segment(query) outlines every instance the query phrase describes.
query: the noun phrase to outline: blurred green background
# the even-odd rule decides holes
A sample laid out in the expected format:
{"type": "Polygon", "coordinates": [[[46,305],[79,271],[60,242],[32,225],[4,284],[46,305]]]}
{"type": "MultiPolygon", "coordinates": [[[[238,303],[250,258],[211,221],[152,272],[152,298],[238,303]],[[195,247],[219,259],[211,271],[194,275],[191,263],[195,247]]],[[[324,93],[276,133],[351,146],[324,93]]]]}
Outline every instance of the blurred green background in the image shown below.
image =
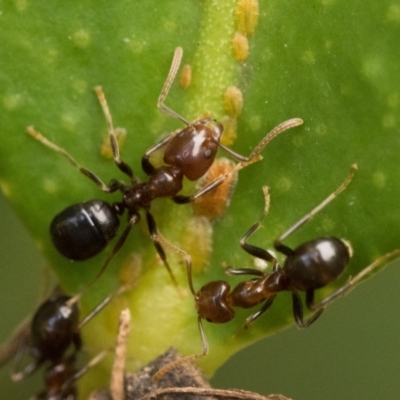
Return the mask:
{"type": "MultiPolygon", "coordinates": [[[[398,308],[400,273],[398,262],[360,286],[348,296],[332,305],[316,324],[301,332],[295,326],[259,342],[236,355],[218,371],[212,381],[214,386],[224,388],[233,387],[257,391],[263,394],[280,393],[297,400],[332,399],[383,399],[396,398],[400,392],[399,367],[399,351],[400,315],[398,308]]],[[[40,300],[40,286],[45,280],[44,268],[47,263],[41,257],[33,242],[3,196],[0,196],[0,239],[1,247],[0,256],[1,308],[0,341],[4,340],[21,320],[33,311],[40,300]]],[[[10,364],[0,369],[0,390],[2,399],[27,399],[42,388],[42,371],[16,385],[10,381],[10,364]]],[[[375,232],[379,236],[385,232],[375,232]]],[[[267,322],[265,318],[258,323],[267,322]]]]}

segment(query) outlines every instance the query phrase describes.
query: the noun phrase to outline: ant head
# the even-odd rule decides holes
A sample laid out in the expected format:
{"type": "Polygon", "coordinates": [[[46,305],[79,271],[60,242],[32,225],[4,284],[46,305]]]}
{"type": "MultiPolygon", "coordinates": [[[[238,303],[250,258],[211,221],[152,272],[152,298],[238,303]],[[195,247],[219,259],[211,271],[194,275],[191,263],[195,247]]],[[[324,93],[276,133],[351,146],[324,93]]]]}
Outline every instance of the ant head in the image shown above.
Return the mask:
{"type": "Polygon", "coordinates": [[[227,282],[221,281],[214,281],[205,285],[196,293],[195,297],[196,307],[199,317],[213,323],[225,323],[233,319],[235,315],[235,313],[228,301],[227,297],[230,291],[230,286],[227,282]]]}
{"type": "Polygon", "coordinates": [[[223,131],[223,126],[216,121],[209,118],[205,118],[194,122],[174,136],[168,144],[165,150],[163,159],[166,164],[178,167],[187,179],[194,181],[200,179],[209,169],[213,163],[219,146],[223,131]]]}

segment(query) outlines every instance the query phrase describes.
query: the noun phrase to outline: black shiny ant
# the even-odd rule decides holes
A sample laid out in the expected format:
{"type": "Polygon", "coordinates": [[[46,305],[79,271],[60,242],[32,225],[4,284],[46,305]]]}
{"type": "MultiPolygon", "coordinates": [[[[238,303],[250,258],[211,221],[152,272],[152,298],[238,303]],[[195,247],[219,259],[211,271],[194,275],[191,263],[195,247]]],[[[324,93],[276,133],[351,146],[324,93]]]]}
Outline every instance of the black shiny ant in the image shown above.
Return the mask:
{"type": "Polygon", "coordinates": [[[128,164],[121,160],[113,126],[112,118],[101,86],[95,89],[107,121],[109,138],[115,163],[120,170],[130,178],[130,185],[114,179],[107,185],[92,172],[78,164],[70,154],[47,139],[32,127],[26,128],[29,134],[46,146],[64,155],[78,170],[92,181],[105,193],[121,192],[123,196],[122,201],[111,204],[101,200],[92,200],[70,206],[56,216],[51,223],[50,231],[52,240],[59,252],[67,258],[74,260],[84,260],[100,253],[117,234],[119,226],[119,216],[126,211],[128,215],[128,223],[93,282],[99,277],[126,240],[132,227],[140,220],[140,210],[144,209],[150,236],[160,257],[170,273],[172,280],[176,283],[163,248],[159,243],[157,227],[150,210],[152,201],[161,197],[169,197],[177,204],[190,203],[217,187],[226,179],[227,175],[222,175],[192,195],[180,195],[184,177],[192,181],[198,180],[208,171],[214,161],[218,148],[222,148],[243,166],[255,161],[262,150],[272,139],[285,130],[302,124],[303,120],[296,118],[281,123],[265,136],[248,157],[242,156],[220,143],[223,131],[223,125],[211,118],[203,118],[191,123],[165,105],[164,101],[174,80],[184,51],[179,46],[175,51],[169,73],[159,96],[157,106],[164,113],[183,122],[187,126],[179,132],[171,134],[149,149],[142,157],[141,165],[143,170],[149,177],[146,182],[140,182],[128,164]],[[164,146],[164,166],[155,168],[149,160],[150,155],[164,146]]]}
{"type": "Polygon", "coordinates": [[[354,286],[375,269],[400,256],[400,250],[395,250],[380,257],[332,293],[315,305],[314,300],[314,292],[334,281],[340,276],[348,264],[352,254],[352,249],[346,241],[333,237],[321,237],[305,242],[293,250],[282,243],[285,239],[311,219],[343,191],[351,181],[357,168],[354,164],[345,180],[338,188],[316,207],[292,226],[274,242],[274,248],[287,257],[281,267],[276,259],[269,251],[246,243],[250,236],[260,227],[262,218],[267,214],[269,206],[269,196],[267,188],[264,188],[266,204],[263,216],[258,222],[251,226],[240,241],[241,247],[248,253],[253,256],[272,263],[272,273],[267,273],[254,269],[246,268],[236,269],[227,267],[226,274],[231,275],[249,275],[256,278],[241,282],[232,289],[229,283],[225,281],[214,281],[205,285],[196,293],[193,287],[190,258],[186,260],[188,269],[189,285],[195,298],[195,303],[198,314],[198,323],[203,345],[203,351],[201,355],[187,357],[194,358],[206,355],[209,349],[202,324],[203,319],[215,323],[227,323],[235,317],[235,307],[242,308],[251,308],[261,304],[261,308],[246,319],[245,327],[247,328],[269,309],[278,293],[288,291],[292,293],[293,314],[297,325],[302,329],[309,326],[318,319],[328,305],[354,288],[354,286]],[[298,291],[305,291],[305,305],[314,313],[305,321],[302,301],[298,291]]]}
{"type": "Polygon", "coordinates": [[[76,358],[82,347],[82,341],[80,333],[82,327],[96,315],[118,294],[122,293],[127,288],[123,287],[116,292],[108,296],[89,313],[83,320],[79,322],[79,310],[78,305],[79,295],[72,297],[64,294],[57,288],[45,302],[38,308],[29,324],[25,325],[16,337],[17,345],[12,344],[13,350],[20,359],[23,353],[28,353],[34,360],[22,370],[12,374],[12,380],[17,382],[27,377],[43,365],[47,364],[44,372],[45,380],[45,389],[30,399],[33,400],[74,400],[78,398],[77,394],[76,381],[90,368],[99,362],[106,355],[107,349],[101,352],[80,369],[76,370],[76,358]]]}

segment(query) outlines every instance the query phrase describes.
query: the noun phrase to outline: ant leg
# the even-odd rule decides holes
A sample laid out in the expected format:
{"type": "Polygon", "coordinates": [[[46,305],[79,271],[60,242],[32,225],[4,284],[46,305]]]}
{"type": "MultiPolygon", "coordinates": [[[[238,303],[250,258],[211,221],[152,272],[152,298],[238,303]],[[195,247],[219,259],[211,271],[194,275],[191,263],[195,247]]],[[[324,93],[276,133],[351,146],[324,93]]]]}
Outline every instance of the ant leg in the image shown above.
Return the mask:
{"type": "Polygon", "coordinates": [[[175,136],[175,133],[173,133],[168,136],[146,151],[146,152],[142,157],[141,163],[142,167],[142,169],[147,175],[151,175],[154,172],[155,168],[150,162],[149,160],[149,156],[156,151],[162,147],[168,144],[171,139],[175,136]]]}
{"type": "Polygon", "coordinates": [[[324,311],[326,307],[320,307],[307,319],[309,320],[304,321],[303,312],[303,306],[301,298],[297,291],[293,290],[292,291],[293,314],[297,325],[300,329],[304,329],[308,327],[317,320],[324,311]]]}
{"type": "Polygon", "coordinates": [[[219,186],[230,176],[238,171],[243,168],[247,166],[247,164],[239,163],[234,168],[227,172],[221,175],[211,182],[202,188],[194,194],[189,196],[181,195],[176,195],[172,197],[173,201],[178,204],[186,204],[192,202],[206,194],[219,186]]]}
{"type": "Polygon", "coordinates": [[[358,169],[357,164],[352,164],[348,175],[341,185],[332,193],[310,212],[298,221],[279,237],[274,243],[274,247],[279,251],[287,255],[292,253],[292,250],[286,246],[281,243],[285,239],[310,220],[333,200],[342,192],[343,192],[352,180],[354,176],[356,170],[358,169]]]}
{"type": "Polygon", "coordinates": [[[99,271],[89,284],[87,285],[85,290],[86,290],[91,287],[94,283],[103,273],[104,272],[114,256],[118,252],[125,242],[131,230],[132,226],[136,224],[139,220],[140,219],[140,215],[138,214],[134,214],[128,222],[128,223],[111,252],[111,254],[109,255],[99,271]]]}
{"type": "Polygon", "coordinates": [[[247,241],[259,228],[261,225],[262,221],[268,213],[270,205],[270,201],[269,188],[264,185],[263,190],[265,200],[265,204],[263,213],[259,220],[249,228],[240,241],[241,246],[246,252],[255,257],[266,261],[272,263],[273,267],[273,271],[275,271],[279,268],[278,266],[278,262],[274,256],[269,252],[259,247],[248,244],[247,241]]]}
{"type": "MultiPolygon", "coordinates": [[[[152,215],[148,212],[146,212],[146,218],[151,240],[152,240],[157,252],[164,264],[170,276],[173,283],[176,287],[180,287],[179,286],[169,264],[164,250],[160,243],[160,236],[157,230],[156,223],[152,215]]],[[[164,237],[164,241],[167,242],[165,238],[164,237]]]]}
{"type": "Polygon", "coordinates": [[[44,360],[36,360],[30,364],[25,367],[22,371],[18,372],[13,372],[11,376],[12,381],[14,382],[18,382],[22,380],[31,374],[39,368],[42,364],[44,360]]]}
{"type": "Polygon", "coordinates": [[[273,303],[274,299],[275,299],[276,295],[272,295],[274,296],[269,297],[260,309],[256,312],[248,317],[245,322],[245,329],[248,329],[251,324],[252,324],[268,310],[273,303]]]}
{"type": "Polygon", "coordinates": [[[225,273],[229,276],[233,276],[248,275],[264,277],[264,273],[261,271],[256,269],[246,268],[237,268],[227,267],[225,271],[225,273]]]}
{"type": "MultiPolygon", "coordinates": [[[[0,345],[0,367],[4,365],[12,359],[14,359],[22,354],[23,350],[28,344],[31,334],[31,318],[26,318],[22,323],[18,325],[16,329],[12,332],[9,338],[7,338],[5,342],[0,345]]],[[[14,367],[18,362],[14,361],[14,367]]]]}
{"type": "MultiPolygon", "coordinates": [[[[104,350],[99,353],[93,358],[83,367],[78,371],[62,385],[60,392],[69,388],[70,388],[72,384],[78,380],[91,368],[98,364],[104,357],[110,351],[108,350],[104,350]]],[[[75,357],[73,354],[71,357],[75,357]]]]}
{"type": "Polygon", "coordinates": [[[309,301],[307,305],[311,310],[317,310],[321,308],[325,308],[337,299],[345,295],[355,288],[355,286],[361,282],[367,277],[371,274],[384,267],[390,262],[395,260],[400,257],[400,249],[396,249],[378,258],[352,278],[348,279],[348,281],[338,289],[331,294],[326,297],[319,303],[315,305],[313,303],[313,299],[310,295],[309,301]]]}
{"type": "Polygon", "coordinates": [[[156,240],[163,243],[166,246],[184,258],[186,265],[186,269],[188,281],[188,283],[190,290],[194,297],[196,293],[194,289],[192,275],[192,261],[191,257],[188,253],[176,246],[169,242],[162,234],[157,231],[156,236],[156,240]]]}
{"type": "Polygon", "coordinates": [[[231,149],[220,143],[218,143],[219,148],[220,147],[238,161],[246,164],[250,162],[260,154],[262,150],[266,147],[269,142],[281,133],[287,130],[300,125],[303,124],[303,120],[299,118],[295,118],[288,120],[281,123],[269,132],[260,142],[253,150],[249,157],[243,156],[235,152],[231,149]]]}
{"type": "MultiPolygon", "coordinates": [[[[94,307],[95,308],[88,313],[81,321],[78,326],[78,331],[80,331],[83,327],[85,325],[91,320],[101,311],[117,296],[118,296],[123,293],[129,288],[125,285],[120,287],[115,291],[109,295],[98,304],[94,307]]],[[[78,296],[74,296],[67,304],[69,306],[73,305],[69,303],[74,299],[78,296]]]]}
{"type": "Polygon", "coordinates": [[[180,65],[183,53],[183,49],[180,47],[176,47],[173,58],[169,72],[162,89],[158,99],[157,106],[161,111],[168,115],[181,121],[188,126],[190,125],[188,121],[180,115],[165,105],[164,101],[168,93],[175,78],[180,65]]]}
{"type": "Polygon", "coordinates": [[[203,327],[201,318],[199,315],[198,320],[198,326],[201,337],[203,349],[202,347],[202,353],[193,355],[186,356],[179,359],[171,362],[161,368],[154,374],[152,378],[153,382],[157,382],[160,379],[167,373],[178,366],[184,363],[198,359],[203,357],[207,355],[209,351],[209,347],[203,327]]]}
{"type": "Polygon", "coordinates": [[[112,117],[103,91],[101,86],[96,86],[94,89],[96,93],[104,113],[108,127],[109,138],[113,156],[115,163],[120,170],[131,178],[131,180],[134,178],[132,169],[126,163],[121,160],[120,155],[118,143],[116,138],[112,121],[112,117]]]}
{"type": "Polygon", "coordinates": [[[40,142],[47,147],[55,151],[60,153],[67,158],[70,163],[75,167],[84,175],[97,185],[101,190],[107,193],[112,193],[119,189],[119,183],[113,179],[108,186],[96,175],[92,172],[86,168],[78,164],[72,156],[64,149],[58,146],[49,140],[40,133],[35,130],[33,126],[29,126],[27,129],[27,133],[35,139],[40,142]]]}

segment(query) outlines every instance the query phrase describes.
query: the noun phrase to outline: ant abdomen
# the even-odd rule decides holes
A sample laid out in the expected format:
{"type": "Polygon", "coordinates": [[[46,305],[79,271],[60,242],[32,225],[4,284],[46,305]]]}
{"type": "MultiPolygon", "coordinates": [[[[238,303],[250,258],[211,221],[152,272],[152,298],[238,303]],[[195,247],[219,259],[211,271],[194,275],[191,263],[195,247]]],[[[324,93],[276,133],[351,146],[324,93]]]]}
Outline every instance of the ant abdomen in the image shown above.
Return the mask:
{"type": "Polygon", "coordinates": [[[71,343],[75,343],[76,348],[80,348],[81,344],[80,339],[76,332],[79,321],[79,310],[76,302],[69,306],[66,303],[72,298],[64,294],[50,298],[42,304],[35,314],[31,324],[31,338],[32,342],[31,351],[33,356],[40,360],[55,360],[62,356],[71,343]]]}
{"type": "Polygon", "coordinates": [[[299,246],[287,257],[283,268],[293,287],[298,290],[304,291],[323,287],[336,280],[344,270],[350,261],[350,251],[348,245],[343,241],[334,237],[322,237],[304,243],[299,246]]]}
{"type": "Polygon", "coordinates": [[[218,144],[221,138],[223,131],[223,125],[209,118],[205,118],[192,124],[173,137],[166,147],[163,160],[166,164],[178,166],[186,178],[192,181],[200,179],[210,168],[214,161],[218,148],[218,144]]]}
{"type": "Polygon", "coordinates": [[[195,295],[195,301],[196,307],[199,317],[213,323],[225,323],[233,319],[235,315],[235,312],[232,307],[229,296],[230,290],[230,285],[224,281],[212,281],[203,286],[195,295]]]}
{"type": "Polygon", "coordinates": [[[120,224],[117,213],[111,205],[106,202],[99,200],[93,200],[82,203],[78,203],[66,208],[53,219],[50,228],[50,234],[53,242],[58,251],[67,258],[74,260],[85,260],[101,252],[116,235],[120,224]]]}

